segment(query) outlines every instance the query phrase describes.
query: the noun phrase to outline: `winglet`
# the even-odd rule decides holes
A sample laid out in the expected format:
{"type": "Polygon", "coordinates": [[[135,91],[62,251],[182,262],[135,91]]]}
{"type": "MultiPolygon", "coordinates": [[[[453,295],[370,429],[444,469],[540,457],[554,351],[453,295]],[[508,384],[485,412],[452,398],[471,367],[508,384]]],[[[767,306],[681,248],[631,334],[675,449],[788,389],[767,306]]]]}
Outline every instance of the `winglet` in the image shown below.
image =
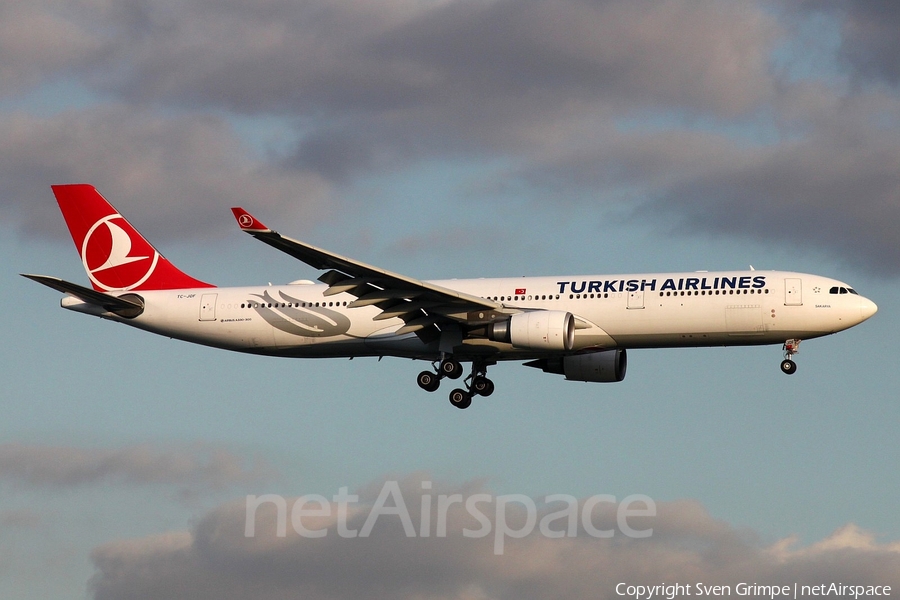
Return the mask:
{"type": "Polygon", "coordinates": [[[232,207],[232,211],[241,229],[242,230],[251,233],[258,233],[271,232],[272,230],[267,227],[261,222],[244,209],[239,207],[232,207]]]}

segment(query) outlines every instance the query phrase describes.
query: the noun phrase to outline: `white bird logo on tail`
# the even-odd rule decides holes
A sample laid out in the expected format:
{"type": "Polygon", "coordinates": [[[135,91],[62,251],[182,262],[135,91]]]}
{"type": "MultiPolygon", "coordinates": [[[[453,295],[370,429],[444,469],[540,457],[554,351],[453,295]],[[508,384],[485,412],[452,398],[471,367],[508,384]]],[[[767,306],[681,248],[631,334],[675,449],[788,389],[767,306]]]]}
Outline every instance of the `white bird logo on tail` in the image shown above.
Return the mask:
{"type": "Polygon", "coordinates": [[[104,290],[131,289],[145,282],[154,271],[159,257],[158,253],[154,251],[152,256],[148,255],[130,256],[134,242],[129,232],[112,221],[116,219],[124,219],[118,214],[113,214],[105,217],[96,222],[88,231],[82,244],[82,261],[91,280],[104,290]],[[153,259],[146,271],[138,274],[135,281],[126,286],[116,285],[111,281],[104,282],[104,273],[112,269],[151,258],[153,259]],[[90,251],[90,243],[94,235],[100,226],[105,224],[110,236],[111,244],[108,255],[103,263],[96,267],[90,268],[89,263],[89,256],[95,257],[90,251]]]}

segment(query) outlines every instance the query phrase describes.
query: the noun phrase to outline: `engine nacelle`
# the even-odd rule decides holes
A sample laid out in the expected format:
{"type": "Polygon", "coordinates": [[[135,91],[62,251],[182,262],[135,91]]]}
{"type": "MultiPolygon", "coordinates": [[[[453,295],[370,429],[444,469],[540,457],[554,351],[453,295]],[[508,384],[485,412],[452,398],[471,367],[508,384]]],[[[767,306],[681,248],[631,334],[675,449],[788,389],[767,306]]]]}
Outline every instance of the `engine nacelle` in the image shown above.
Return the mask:
{"type": "Polygon", "coordinates": [[[590,382],[621,382],[625,377],[627,365],[627,354],[625,349],[616,349],[561,357],[535,360],[524,365],[539,368],[546,372],[564,375],[567,380],[590,382]]]}
{"type": "Polygon", "coordinates": [[[493,341],[508,343],[517,348],[540,350],[567,351],[573,349],[575,324],[573,315],[569,312],[559,311],[546,311],[540,310],[514,314],[508,319],[491,323],[487,329],[487,338],[493,341]]]}

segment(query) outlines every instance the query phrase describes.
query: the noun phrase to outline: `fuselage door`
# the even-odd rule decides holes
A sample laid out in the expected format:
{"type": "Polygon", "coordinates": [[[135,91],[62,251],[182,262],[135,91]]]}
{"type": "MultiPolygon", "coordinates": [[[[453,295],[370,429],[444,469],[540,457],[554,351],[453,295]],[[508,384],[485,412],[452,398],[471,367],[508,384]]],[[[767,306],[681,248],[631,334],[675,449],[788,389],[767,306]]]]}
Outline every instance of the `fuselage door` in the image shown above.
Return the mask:
{"type": "Polygon", "coordinates": [[[217,294],[203,294],[201,297],[199,321],[216,321],[216,306],[217,294]]]}
{"type": "Polygon", "coordinates": [[[785,299],[784,304],[787,306],[802,306],[802,280],[799,278],[785,278],[785,299]]]}
{"type": "Polygon", "coordinates": [[[627,307],[629,309],[644,309],[644,290],[637,290],[635,291],[628,292],[627,307]]]}

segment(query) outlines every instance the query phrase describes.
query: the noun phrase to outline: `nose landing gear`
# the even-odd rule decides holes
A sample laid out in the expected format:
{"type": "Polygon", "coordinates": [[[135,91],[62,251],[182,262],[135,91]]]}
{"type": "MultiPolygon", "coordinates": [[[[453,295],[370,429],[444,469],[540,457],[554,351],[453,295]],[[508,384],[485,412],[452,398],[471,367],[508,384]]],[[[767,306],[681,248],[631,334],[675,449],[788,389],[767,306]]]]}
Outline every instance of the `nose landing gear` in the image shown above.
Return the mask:
{"type": "MultiPolygon", "coordinates": [[[[487,364],[481,361],[473,361],[472,373],[465,380],[465,389],[459,388],[453,390],[449,396],[450,403],[461,409],[469,408],[473,397],[477,395],[488,397],[494,392],[494,384],[487,376],[487,364]]],[[[423,371],[417,376],[417,383],[424,391],[433,392],[439,388],[441,379],[445,377],[452,379],[458,379],[462,374],[463,368],[461,364],[451,357],[446,357],[435,365],[435,372],[423,371]]]]}
{"type": "Polygon", "coordinates": [[[790,339],[785,341],[783,348],[784,352],[784,359],[780,364],[782,372],[789,375],[795,373],[797,369],[797,365],[792,359],[793,355],[799,352],[799,346],[802,340],[796,339],[790,339]]]}

